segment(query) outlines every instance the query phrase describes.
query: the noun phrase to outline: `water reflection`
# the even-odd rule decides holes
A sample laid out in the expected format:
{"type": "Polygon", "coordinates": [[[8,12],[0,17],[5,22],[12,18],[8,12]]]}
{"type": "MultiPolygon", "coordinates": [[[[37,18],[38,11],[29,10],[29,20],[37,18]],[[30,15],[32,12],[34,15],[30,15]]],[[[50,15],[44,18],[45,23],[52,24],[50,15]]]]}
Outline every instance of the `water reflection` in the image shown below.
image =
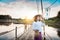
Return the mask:
{"type": "Polygon", "coordinates": [[[8,40],[8,37],[4,36],[6,37],[0,37],[0,40],[8,40]]]}
{"type": "Polygon", "coordinates": [[[7,40],[11,39],[15,37],[15,30],[12,31],[9,30],[15,29],[16,25],[18,27],[17,34],[19,37],[24,31],[24,25],[22,24],[12,24],[8,26],[1,25],[3,26],[0,25],[0,33],[8,31],[11,31],[9,32],[5,34],[1,35],[0,36],[0,40],[7,40]]]}
{"type": "Polygon", "coordinates": [[[51,26],[46,26],[45,28],[45,32],[48,34],[47,37],[52,39],[53,40],[60,40],[60,30],[59,32],[60,28],[58,31],[57,28],[49,27],[51,26]]]}

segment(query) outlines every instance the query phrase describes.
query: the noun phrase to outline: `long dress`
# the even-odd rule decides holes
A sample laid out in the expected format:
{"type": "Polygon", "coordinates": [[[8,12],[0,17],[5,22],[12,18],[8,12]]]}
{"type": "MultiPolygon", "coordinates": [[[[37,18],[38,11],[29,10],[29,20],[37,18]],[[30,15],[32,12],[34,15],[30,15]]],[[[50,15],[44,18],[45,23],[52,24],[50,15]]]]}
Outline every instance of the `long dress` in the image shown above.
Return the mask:
{"type": "Polygon", "coordinates": [[[41,32],[39,32],[39,36],[34,36],[34,40],[42,40],[42,36],[41,32]]]}

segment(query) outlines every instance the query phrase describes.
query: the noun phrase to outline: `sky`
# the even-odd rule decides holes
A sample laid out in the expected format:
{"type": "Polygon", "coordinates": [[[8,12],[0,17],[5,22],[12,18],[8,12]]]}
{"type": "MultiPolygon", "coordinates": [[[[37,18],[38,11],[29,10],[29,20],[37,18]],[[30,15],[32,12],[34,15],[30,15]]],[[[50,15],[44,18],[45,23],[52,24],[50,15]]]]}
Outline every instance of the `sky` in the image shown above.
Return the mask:
{"type": "MultiPolygon", "coordinates": [[[[37,11],[37,7],[36,0],[0,0],[0,15],[9,15],[13,17],[11,18],[25,18],[25,17],[29,18],[33,18],[33,15],[34,17],[37,13],[38,15],[37,11]]],[[[60,5],[58,4],[60,4],[60,0],[57,0],[56,2],[54,1],[56,0],[43,0],[43,5],[44,15],[43,13],[44,17],[50,17],[48,18],[53,17],[55,17],[60,9],[60,5]],[[50,14],[46,15],[46,12],[47,14],[46,8],[48,7],[51,6],[50,7],[49,11],[48,12],[50,14]],[[55,2],[55,3],[54,5],[50,6],[52,4],[53,3],[54,3],[55,2]]],[[[42,16],[41,9],[41,4],[40,6],[41,2],[40,0],[37,0],[37,2],[39,5],[39,12],[42,16]]]]}

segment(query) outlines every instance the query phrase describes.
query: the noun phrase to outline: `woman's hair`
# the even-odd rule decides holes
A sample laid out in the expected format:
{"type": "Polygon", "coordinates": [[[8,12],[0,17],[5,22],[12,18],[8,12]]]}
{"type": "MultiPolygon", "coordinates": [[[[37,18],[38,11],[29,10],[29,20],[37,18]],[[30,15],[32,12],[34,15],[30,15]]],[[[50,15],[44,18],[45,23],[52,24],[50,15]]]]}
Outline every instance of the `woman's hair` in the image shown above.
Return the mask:
{"type": "MultiPolygon", "coordinates": [[[[34,19],[35,23],[37,21],[37,17],[41,17],[43,19],[42,15],[38,15],[40,14],[36,15],[35,14],[34,19]]],[[[42,21],[40,18],[39,21],[42,21]]]]}

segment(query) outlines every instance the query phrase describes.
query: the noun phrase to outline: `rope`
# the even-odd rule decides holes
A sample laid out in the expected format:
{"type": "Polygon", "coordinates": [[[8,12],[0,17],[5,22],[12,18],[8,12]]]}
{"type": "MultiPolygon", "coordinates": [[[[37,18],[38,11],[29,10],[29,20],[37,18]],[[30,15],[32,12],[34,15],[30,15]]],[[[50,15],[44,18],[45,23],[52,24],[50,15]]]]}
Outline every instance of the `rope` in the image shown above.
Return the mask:
{"type": "Polygon", "coordinates": [[[43,5],[42,0],[41,1],[41,6],[42,14],[43,16],[43,5]]]}
{"type": "Polygon", "coordinates": [[[56,0],[48,7],[46,8],[49,8],[57,2],[57,0],[56,0]]]}
{"type": "Polygon", "coordinates": [[[36,1],[37,8],[37,12],[39,15],[39,2],[37,2],[37,0],[36,1]]]}

